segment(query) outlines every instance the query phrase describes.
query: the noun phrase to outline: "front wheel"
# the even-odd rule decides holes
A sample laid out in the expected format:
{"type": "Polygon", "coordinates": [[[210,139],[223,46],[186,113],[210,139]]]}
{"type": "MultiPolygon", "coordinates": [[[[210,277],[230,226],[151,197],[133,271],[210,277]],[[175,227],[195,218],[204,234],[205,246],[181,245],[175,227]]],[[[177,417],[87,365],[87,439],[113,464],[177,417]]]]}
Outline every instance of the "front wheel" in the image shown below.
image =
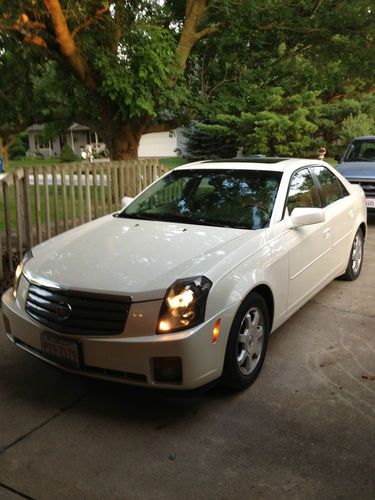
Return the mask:
{"type": "Polygon", "coordinates": [[[268,309],[266,304],[262,296],[256,293],[251,293],[241,305],[234,318],[228,339],[225,358],[223,374],[223,381],[226,386],[236,389],[244,389],[254,382],[261,370],[267,350],[269,327],[270,323],[268,309]]]}
{"type": "Polygon", "coordinates": [[[357,279],[361,271],[363,259],[364,236],[361,228],[359,228],[356,234],[353,242],[349,259],[347,267],[345,273],[339,277],[339,279],[348,281],[352,281],[357,279]]]}

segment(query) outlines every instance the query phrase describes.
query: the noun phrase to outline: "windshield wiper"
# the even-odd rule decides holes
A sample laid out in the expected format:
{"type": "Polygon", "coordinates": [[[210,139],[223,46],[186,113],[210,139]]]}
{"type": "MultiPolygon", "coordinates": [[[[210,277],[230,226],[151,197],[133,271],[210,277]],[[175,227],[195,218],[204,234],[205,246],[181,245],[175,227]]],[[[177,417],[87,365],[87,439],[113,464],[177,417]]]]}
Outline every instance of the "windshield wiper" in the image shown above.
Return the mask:
{"type": "Polygon", "coordinates": [[[122,218],[150,220],[158,220],[158,215],[156,214],[135,213],[131,214],[123,213],[118,213],[117,217],[122,218]]]}
{"type": "Polygon", "coordinates": [[[135,219],[140,220],[150,220],[159,221],[172,222],[189,223],[189,218],[185,216],[181,215],[170,214],[164,213],[146,213],[139,213],[129,214],[125,213],[119,214],[116,216],[123,218],[135,219]]]}

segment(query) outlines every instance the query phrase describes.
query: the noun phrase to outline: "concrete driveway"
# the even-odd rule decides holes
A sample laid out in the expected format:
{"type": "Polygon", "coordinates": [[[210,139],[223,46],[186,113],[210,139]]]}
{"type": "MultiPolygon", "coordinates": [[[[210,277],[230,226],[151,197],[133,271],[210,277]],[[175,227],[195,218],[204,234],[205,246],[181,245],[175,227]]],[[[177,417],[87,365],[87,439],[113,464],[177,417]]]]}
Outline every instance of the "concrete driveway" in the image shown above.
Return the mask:
{"type": "Polygon", "coordinates": [[[361,277],[354,283],[335,281],[311,301],[272,336],[266,361],[261,376],[253,386],[245,392],[233,394],[216,387],[208,393],[180,396],[157,393],[83,379],[58,371],[25,354],[0,334],[0,499],[177,499],[375,499],[375,219],[370,220],[364,265],[361,277]]]}

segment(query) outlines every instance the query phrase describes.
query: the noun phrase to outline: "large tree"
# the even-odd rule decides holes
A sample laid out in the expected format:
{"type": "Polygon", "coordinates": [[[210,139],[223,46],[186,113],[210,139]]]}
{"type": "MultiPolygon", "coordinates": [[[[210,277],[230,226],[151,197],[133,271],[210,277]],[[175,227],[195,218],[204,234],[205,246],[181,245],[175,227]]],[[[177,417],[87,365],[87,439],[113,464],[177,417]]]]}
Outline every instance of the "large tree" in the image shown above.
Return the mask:
{"type": "Polygon", "coordinates": [[[212,0],[171,0],[163,2],[148,0],[74,0],[23,0],[18,2],[2,2],[0,6],[0,30],[13,36],[26,47],[31,47],[38,56],[54,61],[58,87],[64,91],[70,103],[74,105],[74,113],[76,119],[95,128],[105,140],[113,159],[136,159],[141,135],[151,131],[170,129],[175,124],[180,104],[188,96],[183,76],[190,53],[197,41],[218,30],[218,25],[207,16],[212,11],[214,16],[223,2],[212,0]]]}

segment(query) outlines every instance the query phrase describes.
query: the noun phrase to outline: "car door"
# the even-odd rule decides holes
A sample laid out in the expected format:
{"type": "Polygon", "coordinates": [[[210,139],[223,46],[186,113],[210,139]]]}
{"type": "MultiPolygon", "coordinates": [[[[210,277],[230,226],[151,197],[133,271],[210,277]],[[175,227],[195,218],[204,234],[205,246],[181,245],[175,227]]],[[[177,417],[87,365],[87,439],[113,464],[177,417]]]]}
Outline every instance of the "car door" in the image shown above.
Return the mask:
{"type": "Polygon", "coordinates": [[[332,230],[331,240],[332,244],[332,273],[336,273],[338,269],[347,264],[348,259],[353,237],[353,226],[355,214],[351,198],[345,187],[334,173],[325,166],[314,166],[310,168],[318,183],[321,191],[323,204],[326,216],[326,220],[330,220],[330,226],[332,230]]]}
{"type": "MultiPolygon", "coordinates": [[[[289,314],[301,305],[327,281],[327,277],[331,270],[332,260],[331,250],[332,242],[332,232],[331,221],[329,217],[325,222],[293,228],[287,233],[287,242],[289,253],[289,267],[288,300],[287,310],[289,314]]],[[[296,171],[291,177],[286,203],[287,211],[290,215],[294,208],[300,207],[321,208],[323,204],[319,190],[309,168],[305,167],[296,171]]]]}

